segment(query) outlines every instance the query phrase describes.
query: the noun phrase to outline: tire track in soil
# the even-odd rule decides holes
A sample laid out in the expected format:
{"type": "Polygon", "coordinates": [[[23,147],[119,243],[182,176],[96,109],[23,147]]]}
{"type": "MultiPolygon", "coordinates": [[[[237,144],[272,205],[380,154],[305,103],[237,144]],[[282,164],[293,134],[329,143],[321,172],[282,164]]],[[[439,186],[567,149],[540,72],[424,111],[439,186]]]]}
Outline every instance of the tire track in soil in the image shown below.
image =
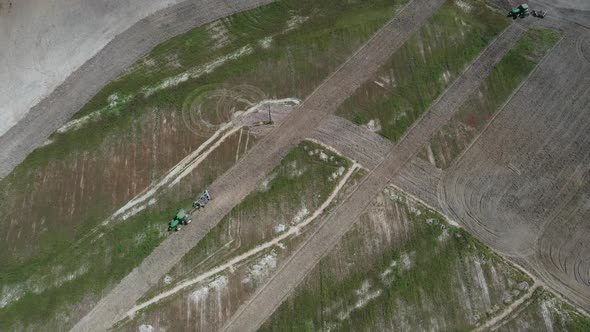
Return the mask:
{"type": "Polygon", "coordinates": [[[0,137],[0,179],[7,175],[35,149],[40,146],[54,132],[64,124],[107,84],[116,78],[135,62],[159,44],[173,37],[181,34],[193,28],[233,14],[273,2],[274,0],[188,0],[159,11],[141,20],[124,32],[118,35],[94,56],[74,72],[50,94],[35,106],[15,125],[0,137]]]}
{"type": "Polygon", "coordinates": [[[467,98],[485,79],[496,65],[524,32],[525,28],[513,23],[490,45],[479,56],[406,133],[390,151],[384,161],[377,166],[347,198],[343,200],[321,224],[319,228],[295,251],[293,255],[278,268],[272,278],[251,297],[224,327],[223,331],[253,331],[260,327],[305,277],[362,215],[373,199],[430,140],[435,133],[450,120],[458,108],[467,98]]]}
{"type": "Polygon", "coordinates": [[[115,322],[123,318],[125,314],[146,291],[157,284],[163,275],[167,272],[235,206],[247,196],[265,176],[279,163],[292,147],[308,136],[319,123],[330,114],[334,113],[340,104],[379,69],[408,38],[419,29],[434,12],[443,4],[445,0],[412,0],[388,22],[363,46],[317,88],[311,94],[296,111],[288,115],[284,123],[278,127],[256,145],[236,164],[209,187],[215,198],[209,203],[207,209],[193,216],[193,224],[180,234],[175,234],[162,242],[141,264],[132,271],[117,285],[81,320],[71,329],[75,331],[87,331],[106,330],[115,322]]]}
{"type": "MultiPolygon", "coordinates": [[[[337,150],[349,159],[357,161],[366,169],[370,171],[376,168],[385,158],[389,150],[395,145],[390,141],[362,126],[357,125],[343,118],[332,115],[313,132],[310,138],[337,150]]],[[[442,176],[442,170],[436,168],[427,162],[419,158],[413,158],[411,162],[403,168],[393,180],[393,184],[408,194],[416,198],[424,204],[436,210],[442,210],[438,201],[438,185],[442,176]]]]}
{"type": "Polygon", "coordinates": [[[590,143],[590,67],[579,53],[581,40],[587,39],[590,34],[586,29],[549,19],[541,24],[562,31],[566,35],[538,66],[525,83],[461,159],[445,172],[441,184],[441,200],[445,214],[463,222],[468,230],[489,246],[535,273],[551,290],[586,310],[590,309],[590,247],[587,240],[590,228],[584,221],[589,214],[587,206],[587,184],[590,179],[590,153],[587,147],[590,143]],[[510,166],[518,168],[518,174],[510,170],[510,166]]]}

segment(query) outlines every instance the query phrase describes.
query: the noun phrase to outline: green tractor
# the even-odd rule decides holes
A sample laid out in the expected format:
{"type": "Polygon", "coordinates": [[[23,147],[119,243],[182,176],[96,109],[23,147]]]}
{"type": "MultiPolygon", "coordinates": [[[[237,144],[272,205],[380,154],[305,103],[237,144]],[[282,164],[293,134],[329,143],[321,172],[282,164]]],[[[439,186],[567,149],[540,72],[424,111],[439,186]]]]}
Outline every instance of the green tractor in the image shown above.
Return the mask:
{"type": "Polygon", "coordinates": [[[192,220],[192,216],[184,209],[180,209],[178,213],[175,216],[173,220],[169,222],[168,232],[169,231],[178,231],[181,229],[180,225],[188,225],[192,220]]]}
{"type": "Polygon", "coordinates": [[[524,18],[528,16],[529,16],[529,8],[527,4],[521,4],[516,8],[510,11],[507,16],[510,17],[514,18],[512,19],[520,18],[524,18]]]}

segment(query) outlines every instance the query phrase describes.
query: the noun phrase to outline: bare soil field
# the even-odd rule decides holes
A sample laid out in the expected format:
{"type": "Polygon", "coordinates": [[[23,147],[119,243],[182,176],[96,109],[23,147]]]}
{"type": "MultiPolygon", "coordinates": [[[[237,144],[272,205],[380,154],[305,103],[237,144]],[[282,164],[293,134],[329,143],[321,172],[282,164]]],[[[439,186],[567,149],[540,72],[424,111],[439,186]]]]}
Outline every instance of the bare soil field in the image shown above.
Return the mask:
{"type": "Polygon", "coordinates": [[[0,55],[0,81],[4,82],[0,88],[0,112],[4,121],[0,125],[0,136],[25,115],[27,111],[50,93],[72,73],[102,49],[107,43],[142,19],[181,1],[179,0],[149,1],[126,0],[111,3],[91,1],[79,1],[72,3],[61,0],[48,1],[38,0],[1,0],[0,5],[0,43],[3,47],[3,51],[0,55]]]}
{"type": "MultiPolygon", "coordinates": [[[[356,161],[363,167],[370,171],[377,167],[386,157],[389,150],[393,148],[393,143],[367,128],[355,124],[343,118],[335,116],[331,116],[312,133],[311,138],[335,149],[349,159],[356,161]]],[[[443,172],[421,159],[415,158],[394,178],[393,183],[402,189],[436,210],[440,210],[438,199],[438,185],[443,172]]]]}
{"type": "Polygon", "coordinates": [[[480,137],[443,176],[440,197],[446,214],[465,223],[466,227],[487,244],[504,254],[523,262],[541,276],[550,287],[586,309],[590,308],[588,277],[589,265],[585,234],[587,227],[578,222],[583,216],[583,189],[588,177],[589,154],[587,148],[590,137],[589,117],[590,97],[590,65],[580,58],[579,45],[586,43],[588,30],[563,25],[565,37],[540,65],[536,71],[485,130],[480,137]]]}

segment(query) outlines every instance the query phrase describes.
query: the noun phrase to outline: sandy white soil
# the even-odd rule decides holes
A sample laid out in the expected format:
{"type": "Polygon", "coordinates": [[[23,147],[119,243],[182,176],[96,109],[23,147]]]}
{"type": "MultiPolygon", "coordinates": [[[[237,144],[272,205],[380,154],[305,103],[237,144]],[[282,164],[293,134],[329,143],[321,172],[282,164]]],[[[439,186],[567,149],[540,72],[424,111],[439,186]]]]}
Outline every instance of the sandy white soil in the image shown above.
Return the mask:
{"type": "Polygon", "coordinates": [[[116,1],[96,0],[69,1],[65,0],[0,0],[0,44],[3,51],[0,54],[0,109],[0,136],[4,133],[24,116],[29,109],[50,93],[74,71],[104,47],[109,41],[141,19],[157,11],[182,0],[122,0],[116,1]]]}

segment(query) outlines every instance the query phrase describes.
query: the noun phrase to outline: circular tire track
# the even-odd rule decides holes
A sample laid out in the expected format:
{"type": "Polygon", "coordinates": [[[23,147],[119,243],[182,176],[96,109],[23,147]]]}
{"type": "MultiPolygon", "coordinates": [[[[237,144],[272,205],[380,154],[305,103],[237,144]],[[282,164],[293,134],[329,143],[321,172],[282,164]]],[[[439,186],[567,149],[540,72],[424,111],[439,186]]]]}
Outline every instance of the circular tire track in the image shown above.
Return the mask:
{"type": "Polygon", "coordinates": [[[222,84],[212,84],[204,86],[198,88],[188,95],[183,104],[181,112],[182,120],[185,126],[194,133],[200,136],[209,137],[215,132],[234,120],[240,116],[240,114],[261,101],[266,99],[266,94],[261,90],[253,86],[247,85],[240,85],[234,86],[222,84]]]}
{"type": "Polygon", "coordinates": [[[466,227],[491,247],[532,267],[550,287],[586,309],[590,307],[590,225],[587,221],[590,217],[590,145],[590,80],[586,53],[590,50],[590,38],[570,32],[549,55],[470,149],[444,174],[439,195],[445,213],[465,223],[466,227]]]}

